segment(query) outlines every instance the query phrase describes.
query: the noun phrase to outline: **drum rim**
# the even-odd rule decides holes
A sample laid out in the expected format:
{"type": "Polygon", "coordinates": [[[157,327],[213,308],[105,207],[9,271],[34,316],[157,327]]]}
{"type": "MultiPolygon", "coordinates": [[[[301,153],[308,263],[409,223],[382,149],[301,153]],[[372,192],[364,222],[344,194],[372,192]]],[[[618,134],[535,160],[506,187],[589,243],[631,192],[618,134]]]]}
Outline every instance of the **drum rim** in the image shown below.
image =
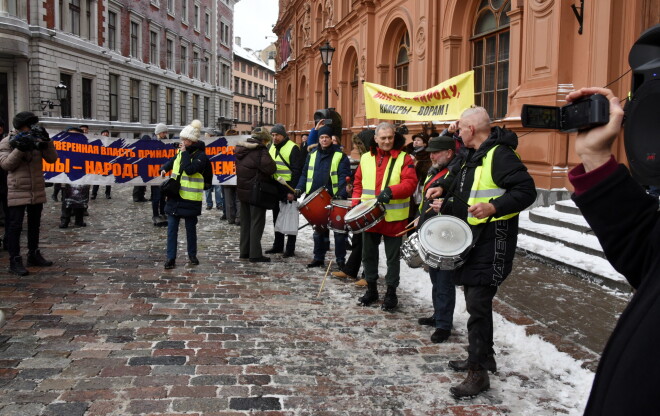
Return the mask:
{"type": "Polygon", "coordinates": [[[325,188],[321,187],[316,190],[310,194],[306,196],[304,200],[300,203],[300,207],[306,206],[309,202],[313,200],[316,196],[324,191],[327,193],[327,191],[325,188]]]}
{"type": "Polygon", "coordinates": [[[341,208],[348,208],[350,211],[352,204],[353,203],[349,200],[332,200],[331,202],[331,206],[335,206],[341,208]]]}
{"type": "MultiPolygon", "coordinates": [[[[354,216],[360,206],[367,206],[368,203],[372,206],[374,206],[378,204],[377,199],[372,198],[361,202],[354,207],[346,214],[345,218],[344,218],[346,222],[353,220],[357,218],[350,217],[350,219],[346,219],[346,216],[349,216],[352,212],[354,216]]],[[[362,214],[364,213],[359,213],[362,214]]]]}
{"type": "MultiPolygon", "coordinates": [[[[459,218],[448,215],[439,215],[428,220],[420,227],[418,239],[420,247],[420,251],[430,252],[438,255],[442,257],[454,257],[459,256],[471,247],[473,239],[474,238],[471,229],[467,223],[459,218]],[[461,248],[450,252],[443,252],[435,247],[431,247],[425,243],[423,236],[425,230],[433,224],[440,221],[448,221],[458,225],[461,230],[465,232],[466,241],[461,244],[461,248]]],[[[424,257],[428,257],[425,254],[424,257]]]]}

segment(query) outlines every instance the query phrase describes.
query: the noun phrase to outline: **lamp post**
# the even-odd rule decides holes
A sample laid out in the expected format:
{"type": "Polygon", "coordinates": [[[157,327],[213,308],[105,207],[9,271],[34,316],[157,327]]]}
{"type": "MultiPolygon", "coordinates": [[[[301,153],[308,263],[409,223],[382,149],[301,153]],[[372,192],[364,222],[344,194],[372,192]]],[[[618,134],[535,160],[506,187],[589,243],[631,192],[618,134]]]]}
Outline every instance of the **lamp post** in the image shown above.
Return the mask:
{"type": "Polygon", "coordinates": [[[67,86],[61,82],[55,87],[56,93],[56,98],[61,104],[55,104],[50,100],[41,100],[40,102],[42,106],[42,112],[47,107],[52,110],[56,106],[62,106],[62,103],[68,99],[68,93],[67,86]]]}
{"type": "Polygon", "coordinates": [[[260,122],[259,126],[263,126],[263,105],[266,95],[265,95],[262,93],[257,96],[258,99],[260,104],[260,122]]]}
{"type": "Polygon", "coordinates": [[[329,108],[329,76],[330,74],[329,67],[331,64],[333,56],[335,49],[330,46],[329,41],[327,41],[319,48],[321,55],[322,61],[325,66],[325,104],[324,108],[329,108]]]}

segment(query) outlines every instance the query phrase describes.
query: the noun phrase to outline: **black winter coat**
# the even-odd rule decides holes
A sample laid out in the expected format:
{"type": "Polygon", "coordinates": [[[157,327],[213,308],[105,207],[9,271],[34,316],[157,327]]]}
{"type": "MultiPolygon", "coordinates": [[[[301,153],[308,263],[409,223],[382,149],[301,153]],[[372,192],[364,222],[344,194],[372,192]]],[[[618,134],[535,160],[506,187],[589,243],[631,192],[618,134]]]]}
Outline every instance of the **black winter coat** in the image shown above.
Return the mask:
{"type": "MultiPolygon", "coordinates": [[[[536,200],[536,191],[534,183],[525,166],[514,151],[518,143],[517,136],[511,131],[494,126],[490,135],[477,150],[470,150],[467,160],[453,177],[450,189],[464,201],[468,202],[476,168],[482,165],[483,158],[492,147],[499,145],[493,157],[492,174],[494,182],[501,188],[505,189],[505,194],[490,202],[495,206],[497,217],[521,211],[530,206],[536,200]]],[[[461,285],[499,286],[511,271],[517,243],[518,225],[518,215],[507,220],[493,221],[471,227],[476,244],[468,254],[465,264],[454,272],[454,283],[461,285]]],[[[467,222],[467,206],[455,198],[447,209],[443,209],[441,213],[455,216],[467,222]]]]}
{"type": "MultiPolygon", "coordinates": [[[[205,143],[201,141],[197,141],[180,153],[181,157],[180,169],[188,175],[192,175],[198,173],[203,173],[206,168],[211,166],[205,151],[205,143]]],[[[176,198],[168,198],[165,207],[165,214],[183,217],[200,216],[202,211],[202,201],[185,200],[179,196],[176,198]]],[[[161,170],[169,171],[173,169],[175,160],[177,155],[166,162],[161,168],[161,170]]]]}
{"type": "MultiPolygon", "coordinates": [[[[292,149],[288,163],[292,174],[291,180],[287,181],[290,187],[295,189],[301,174],[303,164],[305,160],[302,156],[302,152],[299,146],[297,145],[292,149]]],[[[288,193],[293,193],[290,189],[278,182],[279,190],[279,196],[281,201],[287,201],[287,197],[288,193]]],[[[275,146],[276,152],[281,152],[281,148],[291,139],[285,138],[280,144],[276,144],[273,142],[272,146],[275,146]]]]}
{"type": "Polygon", "coordinates": [[[639,184],[634,181],[624,166],[620,165],[617,171],[594,187],[573,199],[598,238],[608,259],[616,270],[620,272],[637,291],[622,314],[602,354],[584,415],[660,415],[660,403],[656,396],[660,382],[660,361],[657,356],[660,346],[660,254],[660,218],[658,200],[646,194],[639,184]]]}
{"type": "Polygon", "coordinates": [[[265,145],[253,138],[249,138],[244,142],[239,142],[236,146],[235,151],[237,176],[237,196],[241,203],[249,203],[252,188],[255,178],[259,177],[260,180],[272,180],[272,176],[276,170],[276,165],[269,153],[265,145]]]}

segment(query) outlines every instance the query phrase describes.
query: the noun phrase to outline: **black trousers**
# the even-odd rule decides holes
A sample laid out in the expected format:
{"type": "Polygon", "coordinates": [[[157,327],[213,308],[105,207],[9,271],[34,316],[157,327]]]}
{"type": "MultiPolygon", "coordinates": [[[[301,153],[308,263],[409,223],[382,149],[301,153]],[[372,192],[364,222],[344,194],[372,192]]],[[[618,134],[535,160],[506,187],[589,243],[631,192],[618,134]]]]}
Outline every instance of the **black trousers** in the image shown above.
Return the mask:
{"type": "Polygon", "coordinates": [[[362,237],[363,233],[356,233],[352,235],[352,250],[342,271],[348,275],[352,277],[357,277],[362,261],[362,237]]]}
{"type": "Polygon", "coordinates": [[[132,196],[134,201],[145,199],[146,192],[147,188],[146,186],[134,186],[133,189],[132,196]]]}
{"type": "MultiPolygon", "coordinates": [[[[98,192],[100,186],[98,185],[93,185],[92,188],[92,195],[95,196],[99,193],[98,192]]],[[[105,195],[111,195],[111,185],[106,185],[105,188],[105,195]]]]}
{"type": "Polygon", "coordinates": [[[493,331],[492,302],[497,290],[497,286],[466,286],[464,288],[464,294],[469,318],[467,323],[468,333],[468,363],[479,364],[482,368],[486,368],[487,357],[494,355],[493,344],[493,331]]]}
{"type": "MultiPolygon", "coordinates": [[[[296,241],[297,235],[288,235],[286,246],[286,250],[284,250],[284,245],[285,235],[281,233],[276,231],[274,241],[272,247],[278,251],[284,251],[292,253],[295,251],[296,241]]],[[[280,210],[279,205],[273,209],[273,224],[274,226],[279,215],[280,210]]]]}
{"type": "Polygon", "coordinates": [[[15,257],[20,255],[20,235],[22,231],[22,226],[25,213],[27,211],[27,224],[28,232],[27,236],[28,250],[30,252],[37,250],[39,246],[40,223],[43,204],[31,204],[29,205],[24,205],[8,207],[8,216],[6,224],[7,234],[7,240],[6,244],[10,257],[15,257]]]}
{"type": "Polygon", "coordinates": [[[153,216],[165,215],[165,211],[166,199],[165,195],[161,193],[160,185],[156,186],[151,186],[151,194],[152,212],[153,216]]]}

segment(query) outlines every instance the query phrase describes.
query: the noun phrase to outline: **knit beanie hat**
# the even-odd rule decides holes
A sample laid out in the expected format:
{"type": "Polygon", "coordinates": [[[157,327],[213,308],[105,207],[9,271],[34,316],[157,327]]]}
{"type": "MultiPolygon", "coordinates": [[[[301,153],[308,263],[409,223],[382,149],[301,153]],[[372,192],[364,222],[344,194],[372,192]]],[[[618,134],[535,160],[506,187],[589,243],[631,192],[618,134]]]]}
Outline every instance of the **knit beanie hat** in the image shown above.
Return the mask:
{"type": "Polygon", "coordinates": [[[197,142],[200,138],[201,130],[203,126],[200,120],[193,120],[188,126],[184,127],[182,131],[180,132],[179,137],[183,139],[187,139],[193,142],[197,142]]]}
{"type": "Polygon", "coordinates": [[[28,127],[33,125],[39,122],[39,118],[33,113],[28,111],[24,111],[19,113],[14,116],[13,121],[13,125],[15,129],[19,129],[26,126],[28,127]]]}
{"type": "Polygon", "coordinates": [[[166,125],[162,123],[158,123],[155,127],[154,133],[157,135],[161,133],[169,131],[166,125]]]}
{"type": "Polygon", "coordinates": [[[270,134],[271,132],[271,135],[276,133],[281,135],[285,137],[288,137],[287,134],[285,127],[281,124],[275,124],[271,129],[270,134]]]}
{"type": "Polygon", "coordinates": [[[322,126],[318,131],[318,135],[319,139],[322,135],[327,135],[331,137],[333,134],[333,129],[329,126],[322,126]]]}

